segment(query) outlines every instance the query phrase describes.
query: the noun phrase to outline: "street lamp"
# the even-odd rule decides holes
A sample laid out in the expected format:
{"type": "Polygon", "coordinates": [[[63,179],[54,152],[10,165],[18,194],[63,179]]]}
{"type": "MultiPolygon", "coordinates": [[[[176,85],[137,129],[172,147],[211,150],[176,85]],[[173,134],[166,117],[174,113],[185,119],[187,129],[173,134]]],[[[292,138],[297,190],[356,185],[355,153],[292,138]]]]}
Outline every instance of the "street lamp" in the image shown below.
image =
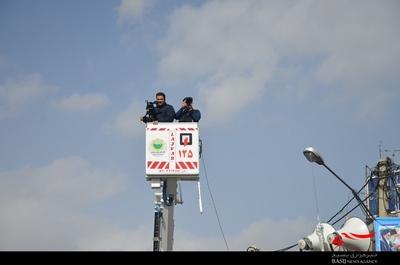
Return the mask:
{"type": "Polygon", "coordinates": [[[303,152],[304,155],[310,163],[314,162],[320,165],[322,165],[327,169],[340,181],[350,190],[355,198],[358,202],[363,208],[365,210],[366,210],[371,217],[373,216],[372,214],[367,207],[366,207],[356,191],[352,188],[344,181],[334,172],[326,165],[322,156],[315,148],[311,147],[306,147],[303,152]]]}

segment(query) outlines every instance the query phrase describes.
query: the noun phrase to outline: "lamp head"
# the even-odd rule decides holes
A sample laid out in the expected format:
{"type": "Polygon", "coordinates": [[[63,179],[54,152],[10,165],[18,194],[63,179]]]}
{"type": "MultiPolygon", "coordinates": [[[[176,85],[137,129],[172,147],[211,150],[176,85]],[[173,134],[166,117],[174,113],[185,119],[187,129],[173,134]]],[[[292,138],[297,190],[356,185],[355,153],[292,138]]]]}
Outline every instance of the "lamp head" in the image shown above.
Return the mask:
{"type": "Polygon", "coordinates": [[[322,156],[317,150],[311,147],[306,147],[303,152],[304,156],[306,157],[309,162],[315,162],[320,165],[324,165],[325,164],[322,156]]]}

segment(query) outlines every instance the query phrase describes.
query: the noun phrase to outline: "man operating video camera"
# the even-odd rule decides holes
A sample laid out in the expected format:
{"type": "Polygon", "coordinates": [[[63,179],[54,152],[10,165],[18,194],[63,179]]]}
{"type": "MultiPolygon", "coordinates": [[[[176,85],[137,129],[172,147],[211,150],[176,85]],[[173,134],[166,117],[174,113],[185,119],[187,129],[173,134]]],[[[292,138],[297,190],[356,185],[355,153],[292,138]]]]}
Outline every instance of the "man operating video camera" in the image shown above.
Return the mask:
{"type": "Polygon", "coordinates": [[[155,102],[151,102],[145,101],[147,102],[146,109],[147,110],[146,115],[140,117],[140,120],[146,123],[148,122],[152,122],[154,124],[158,124],[158,122],[172,122],[174,121],[175,113],[173,106],[166,103],[166,95],[162,92],[158,92],[156,95],[156,100],[155,102]]]}

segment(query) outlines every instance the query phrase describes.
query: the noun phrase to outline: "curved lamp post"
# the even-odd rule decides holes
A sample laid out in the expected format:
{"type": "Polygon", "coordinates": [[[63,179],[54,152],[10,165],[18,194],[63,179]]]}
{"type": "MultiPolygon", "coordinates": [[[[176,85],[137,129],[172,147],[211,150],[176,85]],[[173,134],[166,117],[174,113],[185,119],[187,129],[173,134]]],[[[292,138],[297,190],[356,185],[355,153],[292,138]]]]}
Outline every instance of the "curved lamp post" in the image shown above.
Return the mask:
{"type": "Polygon", "coordinates": [[[317,163],[318,165],[322,165],[328,170],[340,181],[350,190],[357,201],[358,201],[359,205],[363,206],[363,210],[364,208],[372,218],[372,214],[367,207],[366,207],[356,191],[352,188],[344,181],[334,172],[326,165],[322,156],[315,148],[311,147],[306,147],[303,151],[304,156],[306,157],[308,161],[312,163],[313,162],[317,163]]]}

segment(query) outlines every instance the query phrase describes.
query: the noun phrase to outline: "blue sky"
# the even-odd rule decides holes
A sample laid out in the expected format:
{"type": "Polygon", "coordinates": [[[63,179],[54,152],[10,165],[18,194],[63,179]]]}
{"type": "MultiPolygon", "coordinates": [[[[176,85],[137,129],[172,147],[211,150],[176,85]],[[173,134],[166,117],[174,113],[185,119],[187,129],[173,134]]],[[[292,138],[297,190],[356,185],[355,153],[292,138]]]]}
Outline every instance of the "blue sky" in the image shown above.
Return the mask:
{"type": "MultiPolygon", "coordinates": [[[[309,163],[303,155],[303,149],[311,145],[322,154],[327,165],[357,191],[365,184],[365,168],[375,166],[381,156],[390,156],[398,163],[399,138],[400,88],[400,33],[398,12],[400,5],[399,1],[272,1],[260,0],[236,1],[142,0],[122,1],[0,0],[0,134],[1,138],[0,165],[0,250],[152,250],[154,206],[154,193],[145,175],[145,125],[138,118],[145,113],[145,100],[154,100],[158,91],[166,92],[167,102],[178,109],[184,96],[193,96],[195,107],[201,110],[200,135],[203,146],[200,175],[203,212],[199,211],[197,183],[191,181],[181,182],[183,203],[175,206],[174,250],[199,250],[244,251],[252,244],[263,250],[278,250],[293,245],[313,231],[319,219],[323,222],[330,220],[352,197],[350,191],[322,166],[309,163]]],[[[365,218],[360,210],[338,214],[365,218]]],[[[332,225],[338,230],[345,220],[332,225]]]]}

